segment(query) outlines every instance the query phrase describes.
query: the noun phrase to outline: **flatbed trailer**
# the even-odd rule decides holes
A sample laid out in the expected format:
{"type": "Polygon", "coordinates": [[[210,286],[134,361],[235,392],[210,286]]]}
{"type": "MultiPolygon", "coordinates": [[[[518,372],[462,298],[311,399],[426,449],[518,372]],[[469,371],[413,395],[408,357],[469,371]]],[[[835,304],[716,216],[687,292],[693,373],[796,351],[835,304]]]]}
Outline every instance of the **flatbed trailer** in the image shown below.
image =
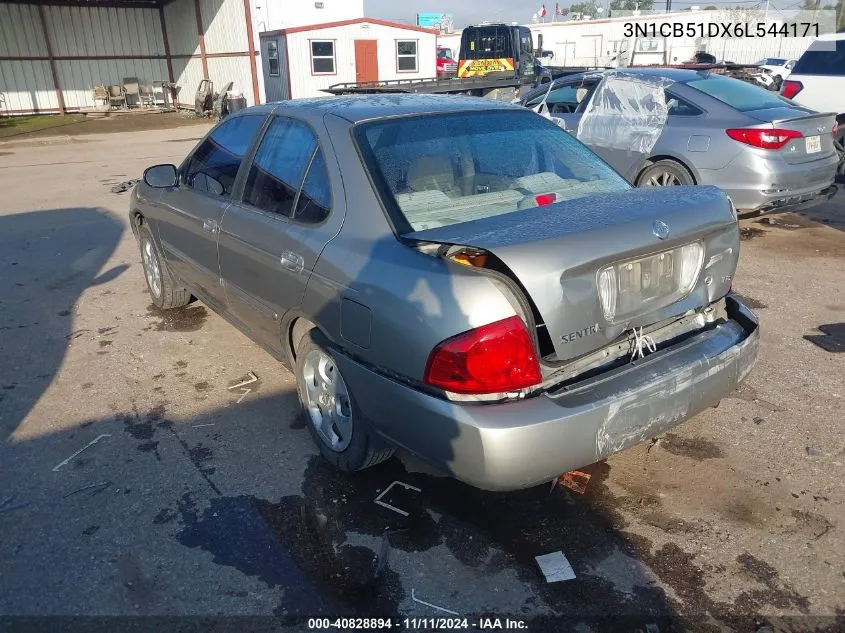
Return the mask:
{"type": "Polygon", "coordinates": [[[530,88],[560,77],[596,69],[584,67],[556,67],[552,68],[544,68],[543,72],[529,77],[520,77],[513,74],[505,76],[491,74],[482,76],[459,78],[429,78],[409,80],[392,80],[372,82],[351,82],[335,84],[322,91],[335,95],[400,93],[435,94],[459,94],[485,97],[495,96],[499,90],[518,90],[523,87],[530,88]]]}

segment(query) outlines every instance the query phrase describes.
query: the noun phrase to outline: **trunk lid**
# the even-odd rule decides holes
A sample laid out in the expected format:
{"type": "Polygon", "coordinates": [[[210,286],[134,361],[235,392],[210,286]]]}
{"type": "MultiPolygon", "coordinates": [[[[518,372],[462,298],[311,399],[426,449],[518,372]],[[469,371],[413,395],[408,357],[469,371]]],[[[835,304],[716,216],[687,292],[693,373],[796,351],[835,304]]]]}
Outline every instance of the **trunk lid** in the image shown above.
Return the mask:
{"type": "Polygon", "coordinates": [[[763,128],[772,127],[778,129],[794,130],[802,134],[801,138],[792,139],[778,151],[788,164],[800,164],[828,158],[835,153],[832,132],[836,117],[834,113],[812,113],[803,108],[784,105],[783,107],[749,111],[744,114],[763,123],[752,127],[763,128]]]}
{"type": "MultiPolygon", "coordinates": [[[[552,341],[554,354],[545,356],[547,361],[567,361],[605,346],[633,327],[647,326],[710,304],[728,292],[739,254],[739,231],[727,197],[716,187],[692,186],[638,189],[571,200],[546,206],[405,234],[408,239],[479,248],[491,252],[508,267],[535,306],[552,341]],[[661,296],[645,298],[641,305],[609,319],[599,292],[599,272],[614,263],[626,267],[628,262],[678,249],[695,241],[703,247],[700,269],[690,290],[682,297],[661,296]],[[657,235],[665,225],[669,233],[662,239],[657,235]]],[[[654,287],[646,278],[651,274],[647,266],[636,266],[637,284],[654,287]]]]}

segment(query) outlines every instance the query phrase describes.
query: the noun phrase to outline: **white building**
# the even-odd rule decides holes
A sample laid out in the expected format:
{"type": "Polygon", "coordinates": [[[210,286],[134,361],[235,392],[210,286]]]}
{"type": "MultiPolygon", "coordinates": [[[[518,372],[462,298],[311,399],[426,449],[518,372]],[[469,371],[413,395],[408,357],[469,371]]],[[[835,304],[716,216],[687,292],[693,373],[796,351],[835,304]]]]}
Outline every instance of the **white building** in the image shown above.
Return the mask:
{"type": "Polygon", "coordinates": [[[624,55],[633,65],[678,64],[689,60],[696,51],[705,51],[722,60],[738,63],[752,63],[764,57],[794,58],[799,56],[815,38],[798,37],[738,38],[706,37],[706,29],[712,24],[747,21],[754,22],[760,15],[744,16],[731,9],[713,11],[686,11],[670,13],[649,13],[638,16],[615,17],[607,19],[583,20],[528,25],[532,31],[535,46],[554,53],[553,59],[548,64],[556,66],[614,66],[624,55]],[[702,25],[705,37],[661,37],[659,25],[676,25],[702,25]],[[625,37],[625,25],[630,23],[645,27],[658,29],[654,37],[637,34],[635,38],[625,37]]]}
{"type": "Polygon", "coordinates": [[[339,83],[421,79],[436,77],[436,46],[438,31],[409,25],[368,18],[360,18],[343,21],[295,27],[260,34],[263,66],[263,79],[267,101],[318,96],[326,96],[321,90],[339,83]]]}

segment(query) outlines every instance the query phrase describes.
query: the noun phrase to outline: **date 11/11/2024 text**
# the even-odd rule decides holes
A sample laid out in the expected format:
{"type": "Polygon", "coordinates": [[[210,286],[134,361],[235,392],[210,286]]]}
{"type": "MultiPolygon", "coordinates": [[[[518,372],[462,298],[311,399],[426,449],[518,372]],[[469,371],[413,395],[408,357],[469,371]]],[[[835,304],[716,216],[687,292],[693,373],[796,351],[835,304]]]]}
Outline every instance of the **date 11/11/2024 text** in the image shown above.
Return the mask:
{"type": "Polygon", "coordinates": [[[309,630],[341,630],[388,629],[411,630],[526,630],[528,625],[524,620],[520,619],[504,617],[481,617],[472,619],[461,617],[407,617],[405,618],[309,618],[308,623],[309,630]]]}

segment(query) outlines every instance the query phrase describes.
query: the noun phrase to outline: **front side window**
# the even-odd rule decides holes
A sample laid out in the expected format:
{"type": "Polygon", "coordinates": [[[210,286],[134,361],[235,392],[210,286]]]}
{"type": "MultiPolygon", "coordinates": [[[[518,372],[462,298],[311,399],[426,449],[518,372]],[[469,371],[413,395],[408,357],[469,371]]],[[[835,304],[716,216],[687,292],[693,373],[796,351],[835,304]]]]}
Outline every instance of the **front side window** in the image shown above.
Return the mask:
{"type": "Polygon", "coordinates": [[[278,45],[276,41],[270,40],[267,44],[268,70],[270,76],[280,76],[280,67],[278,51],[278,45]]]}
{"type": "Polygon", "coordinates": [[[304,123],[283,117],[277,117],[270,125],[260,144],[246,180],[243,197],[244,201],[260,209],[285,216],[291,216],[293,209],[293,204],[309,163],[317,146],[317,141],[311,129],[304,123]]]}
{"type": "Polygon", "coordinates": [[[335,42],[330,40],[325,41],[310,41],[311,51],[311,55],[312,73],[316,75],[319,74],[336,74],[335,53],[335,42]]]}
{"type": "Polygon", "coordinates": [[[791,104],[787,100],[765,89],[740,80],[718,75],[707,75],[705,78],[689,81],[687,85],[739,111],[748,111],[781,107],[791,104]]]}
{"type": "Polygon", "coordinates": [[[626,190],[631,186],[592,152],[556,125],[526,110],[516,111],[486,111],[455,114],[435,114],[379,120],[355,126],[355,137],[379,191],[400,233],[455,224],[522,210],[543,213],[537,207],[550,202],[579,198],[600,193],[626,190]]]}
{"type": "Polygon", "coordinates": [[[523,28],[519,29],[521,53],[525,55],[529,56],[533,55],[533,45],[531,33],[529,29],[523,28]]]}
{"type": "Polygon", "coordinates": [[[406,41],[397,41],[397,70],[400,72],[416,72],[418,68],[417,61],[417,41],[412,40],[406,41]]]}
{"type": "Polygon", "coordinates": [[[256,134],[265,120],[263,116],[247,115],[229,118],[215,128],[191,156],[183,175],[183,182],[192,188],[215,195],[224,196],[230,195],[236,177],[242,161],[256,134]]]}

